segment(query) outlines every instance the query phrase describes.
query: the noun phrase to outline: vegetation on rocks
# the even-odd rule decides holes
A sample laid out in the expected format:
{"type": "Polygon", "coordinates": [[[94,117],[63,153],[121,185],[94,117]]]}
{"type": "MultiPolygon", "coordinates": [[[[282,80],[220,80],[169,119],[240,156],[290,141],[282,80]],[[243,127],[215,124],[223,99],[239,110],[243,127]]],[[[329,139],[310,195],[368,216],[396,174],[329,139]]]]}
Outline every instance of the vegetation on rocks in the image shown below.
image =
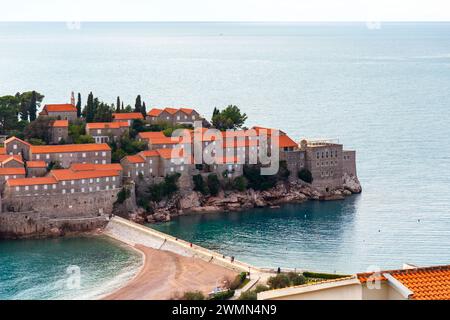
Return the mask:
{"type": "Polygon", "coordinates": [[[310,183],[312,183],[313,179],[312,174],[308,169],[304,168],[298,172],[298,178],[305,182],[310,183]]]}
{"type": "Polygon", "coordinates": [[[188,291],[190,292],[185,292],[182,297],[181,300],[205,300],[205,297],[203,293],[199,291],[188,291]]]}

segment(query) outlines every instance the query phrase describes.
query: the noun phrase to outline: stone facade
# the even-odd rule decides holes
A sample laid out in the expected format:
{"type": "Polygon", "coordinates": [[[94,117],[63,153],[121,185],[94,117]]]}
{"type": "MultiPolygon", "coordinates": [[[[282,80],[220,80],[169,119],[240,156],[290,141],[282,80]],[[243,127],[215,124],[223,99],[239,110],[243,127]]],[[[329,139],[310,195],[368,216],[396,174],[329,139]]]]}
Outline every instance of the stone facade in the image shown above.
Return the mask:
{"type": "Polygon", "coordinates": [[[52,123],[50,130],[51,144],[58,144],[62,142],[60,141],[67,141],[68,139],[68,128],[69,124],[68,120],[57,120],[52,123]]]}
{"type": "Polygon", "coordinates": [[[107,143],[112,140],[117,141],[124,133],[128,131],[129,127],[128,121],[116,121],[118,122],[106,123],[86,123],[86,133],[94,138],[96,143],[107,143]]]}
{"type": "Polygon", "coordinates": [[[9,155],[20,155],[22,156],[24,160],[30,160],[30,152],[32,145],[20,139],[15,137],[12,137],[4,141],[5,151],[5,153],[9,155]]]}
{"type": "Polygon", "coordinates": [[[47,104],[40,113],[39,116],[44,117],[48,117],[53,118],[59,120],[67,120],[71,122],[77,120],[77,110],[75,106],[71,104],[47,104]]]}
{"type": "Polygon", "coordinates": [[[148,112],[146,118],[151,124],[164,123],[168,123],[172,125],[182,124],[189,125],[193,126],[195,121],[203,120],[203,119],[198,112],[192,109],[184,108],[177,109],[173,108],[169,108],[161,109],[154,108],[148,112]]]}

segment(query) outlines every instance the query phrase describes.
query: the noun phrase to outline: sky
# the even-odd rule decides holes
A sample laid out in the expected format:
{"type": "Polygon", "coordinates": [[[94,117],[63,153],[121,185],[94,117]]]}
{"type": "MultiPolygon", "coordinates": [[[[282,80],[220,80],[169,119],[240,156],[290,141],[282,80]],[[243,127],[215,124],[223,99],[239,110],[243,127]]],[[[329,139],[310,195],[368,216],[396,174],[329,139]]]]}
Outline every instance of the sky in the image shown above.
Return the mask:
{"type": "Polygon", "coordinates": [[[13,0],[0,0],[0,21],[277,21],[281,22],[296,21],[450,21],[450,0],[444,0],[13,0]]]}

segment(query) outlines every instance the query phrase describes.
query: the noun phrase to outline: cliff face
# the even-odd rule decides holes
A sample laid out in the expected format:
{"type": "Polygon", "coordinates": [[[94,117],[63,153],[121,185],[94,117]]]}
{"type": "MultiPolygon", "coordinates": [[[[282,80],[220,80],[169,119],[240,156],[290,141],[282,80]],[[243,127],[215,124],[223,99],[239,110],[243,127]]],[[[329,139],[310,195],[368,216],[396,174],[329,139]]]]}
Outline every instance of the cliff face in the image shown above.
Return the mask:
{"type": "Polygon", "coordinates": [[[276,206],[288,203],[299,203],[308,200],[340,200],[352,194],[361,192],[361,186],[356,176],[345,175],[343,178],[343,186],[327,193],[321,192],[308,184],[296,181],[296,182],[279,183],[276,187],[265,191],[257,191],[250,189],[243,192],[229,191],[221,192],[216,196],[204,196],[200,192],[188,191],[175,194],[172,198],[158,202],[152,203],[153,213],[148,213],[141,209],[135,210],[128,215],[130,219],[140,223],[151,222],[169,221],[173,216],[191,213],[231,211],[236,211],[260,207],[265,207],[276,206]]]}

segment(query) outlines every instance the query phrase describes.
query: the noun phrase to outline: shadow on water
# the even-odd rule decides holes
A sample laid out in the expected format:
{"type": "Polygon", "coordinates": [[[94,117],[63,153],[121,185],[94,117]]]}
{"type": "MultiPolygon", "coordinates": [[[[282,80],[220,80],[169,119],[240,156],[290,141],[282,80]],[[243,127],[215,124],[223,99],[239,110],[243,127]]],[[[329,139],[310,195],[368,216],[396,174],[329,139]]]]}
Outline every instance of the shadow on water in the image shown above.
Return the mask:
{"type": "Polygon", "coordinates": [[[326,271],[330,271],[328,266],[333,264],[341,252],[345,251],[345,246],[351,241],[353,226],[360,196],[353,196],[343,201],[332,201],[326,202],[310,201],[300,204],[289,204],[276,209],[266,208],[252,209],[239,212],[188,215],[175,218],[171,222],[153,225],[151,227],[205,247],[259,266],[307,267],[326,271]]]}

